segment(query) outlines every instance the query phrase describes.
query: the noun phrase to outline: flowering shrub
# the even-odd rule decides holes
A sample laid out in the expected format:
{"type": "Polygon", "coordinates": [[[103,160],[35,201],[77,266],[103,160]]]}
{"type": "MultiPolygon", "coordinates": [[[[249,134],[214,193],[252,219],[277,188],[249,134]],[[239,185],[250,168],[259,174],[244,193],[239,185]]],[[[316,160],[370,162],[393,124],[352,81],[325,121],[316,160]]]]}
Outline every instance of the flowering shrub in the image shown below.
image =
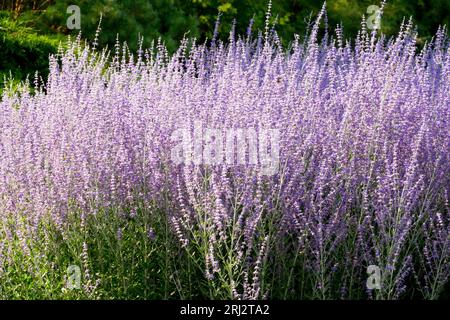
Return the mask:
{"type": "MultiPolygon", "coordinates": [[[[395,40],[367,32],[365,21],[355,42],[345,41],[339,26],[333,36],[327,33],[319,39],[319,24],[325,13],[324,8],[303,42],[296,36],[290,48],[282,48],[275,32],[267,28],[254,39],[251,32],[245,37],[237,37],[232,30],[227,44],[214,38],[210,45],[184,39],[175,55],[169,55],[161,42],[134,55],[118,44],[112,54],[83,44],[79,38],[50,59],[50,74],[45,85],[36,80],[33,92],[4,93],[0,105],[0,273],[3,297],[58,297],[63,296],[163,298],[333,298],[354,299],[439,298],[450,275],[450,221],[448,200],[450,188],[450,58],[446,28],[439,29],[434,40],[418,52],[412,23],[403,24],[395,40]],[[171,154],[179,141],[172,134],[181,128],[193,134],[195,121],[208,128],[227,130],[262,128],[279,131],[279,166],[275,174],[265,175],[257,164],[224,162],[212,163],[172,162],[171,154]],[[84,272],[80,291],[65,289],[65,270],[71,264],[79,264],[84,272]],[[377,288],[367,287],[367,267],[375,264],[380,270],[377,288]],[[34,283],[32,292],[26,284],[34,283]]],[[[250,149],[245,152],[246,160],[253,156],[250,149]]]]}

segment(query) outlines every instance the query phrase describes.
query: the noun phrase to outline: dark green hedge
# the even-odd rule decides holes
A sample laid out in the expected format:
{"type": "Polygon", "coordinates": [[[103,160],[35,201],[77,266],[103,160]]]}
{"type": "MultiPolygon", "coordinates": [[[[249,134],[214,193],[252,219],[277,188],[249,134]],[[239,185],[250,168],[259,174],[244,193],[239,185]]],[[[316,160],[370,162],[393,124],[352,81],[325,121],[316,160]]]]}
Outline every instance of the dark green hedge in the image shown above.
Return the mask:
{"type": "Polygon", "coordinates": [[[24,79],[29,74],[33,75],[37,70],[43,77],[48,73],[48,58],[51,53],[56,53],[59,42],[59,38],[46,35],[39,35],[32,29],[19,22],[15,21],[4,12],[0,16],[0,71],[1,81],[3,81],[3,75],[9,75],[10,71],[15,78],[24,79]]]}

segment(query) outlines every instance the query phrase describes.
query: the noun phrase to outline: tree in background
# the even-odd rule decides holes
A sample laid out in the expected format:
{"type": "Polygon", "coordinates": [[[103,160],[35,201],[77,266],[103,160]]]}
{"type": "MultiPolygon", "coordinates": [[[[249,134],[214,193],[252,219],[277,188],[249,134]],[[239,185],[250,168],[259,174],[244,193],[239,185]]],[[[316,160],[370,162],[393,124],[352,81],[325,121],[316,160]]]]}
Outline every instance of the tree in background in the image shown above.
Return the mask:
{"type": "MultiPolygon", "coordinates": [[[[244,35],[251,18],[255,29],[263,30],[268,0],[98,0],[94,1],[88,0],[0,0],[0,9],[7,9],[19,13],[28,10],[33,10],[40,13],[31,20],[37,29],[47,33],[57,32],[66,34],[70,32],[66,27],[67,15],[66,10],[69,5],[76,4],[81,8],[82,20],[82,32],[86,38],[93,38],[101,13],[103,17],[100,43],[113,45],[118,34],[121,40],[126,40],[132,49],[137,49],[139,35],[144,36],[144,46],[148,46],[152,40],[161,37],[170,50],[174,50],[186,32],[202,41],[212,37],[215,22],[219,13],[221,17],[220,36],[226,38],[232,24],[236,19],[236,32],[244,35]]],[[[450,1],[446,0],[389,0],[382,21],[382,32],[390,36],[396,33],[402,20],[412,16],[418,27],[419,36],[422,41],[432,36],[441,24],[450,24],[450,1]]],[[[302,34],[307,27],[307,22],[310,16],[316,14],[322,6],[323,1],[299,0],[273,0],[272,21],[285,44],[292,39],[294,33],[302,34]]],[[[346,37],[354,37],[360,27],[362,15],[367,15],[367,6],[380,4],[379,0],[327,0],[327,12],[330,29],[334,29],[336,25],[342,23],[346,37]]]]}
{"type": "MultiPolygon", "coordinates": [[[[67,30],[66,23],[68,16],[67,7],[74,4],[80,6],[82,37],[93,40],[101,14],[102,20],[99,45],[113,47],[118,34],[121,41],[125,41],[132,50],[137,50],[140,35],[144,38],[143,47],[149,47],[152,41],[161,38],[171,52],[175,50],[183,37],[187,32],[189,37],[195,37],[200,41],[212,38],[218,14],[220,14],[219,38],[227,38],[233,23],[236,23],[236,34],[246,34],[249,23],[253,18],[253,31],[264,30],[265,16],[269,0],[84,0],[0,0],[0,9],[3,13],[0,17],[0,52],[2,59],[0,66],[0,74],[7,74],[11,68],[20,69],[20,72],[12,72],[22,78],[24,74],[48,68],[48,54],[56,50],[55,42],[59,41],[63,35],[78,34],[78,30],[67,30]],[[46,41],[46,37],[52,41],[46,41]]],[[[388,0],[381,24],[381,31],[388,36],[396,34],[403,19],[412,16],[419,33],[419,44],[434,35],[439,25],[450,25],[450,0],[388,0]]],[[[287,46],[295,33],[302,36],[308,27],[308,22],[321,8],[323,1],[299,0],[273,0],[271,21],[283,43],[287,46]]],[[[367,15],[367,6],[380,4],[380,0],[327,0],[328,27],[332,32],[337,25],[342,23],[344,30],[344,37],[353,38],[359,29],[362,16],[367,15]]]]}
{"type": "Polygon", "coordinates": [[[194,13],[185,10],[188,6],[183,5],[183,0],[125,0],[121,1],[107,0],[92,1],[88,0],[60,0],[49,6],[39,19],[39,28],[48,32],[53,31],[67,33],[71,32],[66,28],[66,20],[68,16],[66,12],[67,7],[72,4],[78,5],[81,10],[81,18],[82,34],[88,38],[92,38],[97,28],[100,16],[102,14],[100,44],[114,45],[118,34],[121,40],[126,40],[130,48],[136,49],[139,41],[139,36],[144,36],[144,46],[149,46],[151,41],[161,37],[168,47],[173,50],[189,29],[191,37],[199,37],[198,19],[194,13]]]}
{"type": "MultiPolygon", "coordinates": [[[[391,0],[387,2],[381,25],[382,32],[389,36],[396,34],[403,19],[412,16],[418,28],[419,36],[422,41],[434,35],[439,25],[450,25],[450,0],[421,0],[417,1],[405,0],[391,0]]],[[[254,28],[263,29],[268,0],[191,0],[195,12],[199,18],[201,34],[211,37],[217,13],[221,12],[222,30],[229,30],[235,17],[237,21],[237,31],[241,34],[245,33],[247,25],[251,18],[254,17],[254,28]]],[[[323,3],[322,1],[300,0],[273,0],[273,13],[272,22],[277,24],[277,32],[286,42],[292,39],[294,33],[302,34],[308,26],[309,17],[318,13],[323,3]]],[[[327,0],[327,13],[330,28],[334,29],[337,25],[342,23],[346,37],[351,38],[355,36],[360,27],[363,14],[367,17],[367,8],[371,5],[380,5],[381,1],[373,0],[327,0]]]]}

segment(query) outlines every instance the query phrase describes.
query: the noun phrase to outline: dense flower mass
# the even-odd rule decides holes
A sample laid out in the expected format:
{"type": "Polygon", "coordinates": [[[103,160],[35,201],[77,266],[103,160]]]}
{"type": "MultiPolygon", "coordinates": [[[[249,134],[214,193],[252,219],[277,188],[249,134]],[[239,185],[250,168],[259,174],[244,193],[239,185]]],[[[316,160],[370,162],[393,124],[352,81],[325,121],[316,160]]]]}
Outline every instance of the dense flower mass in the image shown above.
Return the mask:
{"type": "MultiPolygon", "coordinates": [[[[0,241],[1,271],[13,265],[11,243],[17,240],[25,255],[32,249],[33,241],[43,241],[36,230],[43,221],[52,224],[64,237],[73,212],[78,212],[83,225],[101,210],[109,210],[128,222],[145,209],[148,215],[163,215],[181,250],[199,259],[204,281],[219,291],[219,283],[228,283],[229,297],[246,299],[280,297],[327,298],[395,298],[415,296],[437,298],[443,291],[450,275],[450,217],[449,212],[450,170],[450,49],[445,27],[439,30],[432,42],[417,49],[415,32],[411,23],[404,23],[396,39],[387,39],[367,30],[364,22],[356,41],[346,41],[339,26],[334,36],[327,33],[321,36],[320,22],[325,13],[324,9],[303,42],[296,36],[290,48],[282,48],[275,31],[268,28],[257,36],[238,37],[232,30],[226,43],[214,38],[210,45],[184,39],[176,53],[170,55],[161,43],[134,56],[123,46],[118,45],[112,55],[86,45],[78,39],[50,60],[50,74],[45,85],[36,81],[33,92],[4,93],[0,105],[0,217],[4,221],[0,241]],[[206,128],[233,130],[253,128],[279,130],[279,169],[272,175],[263,174],[259,166],[246,163],[174,163],[170,154],[178,142],[172,134],[182,127],[193,134],[196,121],[206,128]],[[366,287],[367,269],[372,264],[380,269],[381,281],[379,288],[366,287]]],[[[145,231],[150,243],[158,241],[160,229],[153,227],[145,231]]],[[[125,229],[114,230],[119,242],[126,239],[125,229]]]]}

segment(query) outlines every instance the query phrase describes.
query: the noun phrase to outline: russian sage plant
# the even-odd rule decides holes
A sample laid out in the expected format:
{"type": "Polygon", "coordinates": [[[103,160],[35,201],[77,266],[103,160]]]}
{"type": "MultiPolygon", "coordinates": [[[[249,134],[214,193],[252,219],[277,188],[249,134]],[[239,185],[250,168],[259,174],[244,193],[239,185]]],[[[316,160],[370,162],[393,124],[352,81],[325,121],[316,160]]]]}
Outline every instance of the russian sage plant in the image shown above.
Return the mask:
{"type": "Polygon", "coordinates": [[[0,297],[86,298],[359,299],[439,298],[444,295],[450,274],[450,51],[446,28],[440,28],[433,40],[418,50],[417,35],[411,22],[402,24],[397,38],[388,39],[363,25],[356,39],[345,40],[341,26],[323,36],[319,27],[326,14],[324,8],[303,40],[296,36],[288,49],[283,47],[275,31],[269,28],[256,34],[250,30],[244,38],[231,31],[228,40],[199,43],[194,39],[183,39],[177,52],[170,55],[161,41],[134,54],[118,43],[112,53],[83,42],[79,37],[49,59],[50,74],[45,82],[36,79],[32,92],[25,87],[14,93],[4,93],[0,103],[0,297]],[[77,264],[83,272],[79,291],[66,287],[66,269],[77,264]],[[366,287],[368,266],[379,267],[379,285],[376,289],[366,287]],[[261,155],[276,155],[276,170],[266,173],[261,155]],[[174,150],[180,151],[178,161],[174,161],[174,150]]]}

